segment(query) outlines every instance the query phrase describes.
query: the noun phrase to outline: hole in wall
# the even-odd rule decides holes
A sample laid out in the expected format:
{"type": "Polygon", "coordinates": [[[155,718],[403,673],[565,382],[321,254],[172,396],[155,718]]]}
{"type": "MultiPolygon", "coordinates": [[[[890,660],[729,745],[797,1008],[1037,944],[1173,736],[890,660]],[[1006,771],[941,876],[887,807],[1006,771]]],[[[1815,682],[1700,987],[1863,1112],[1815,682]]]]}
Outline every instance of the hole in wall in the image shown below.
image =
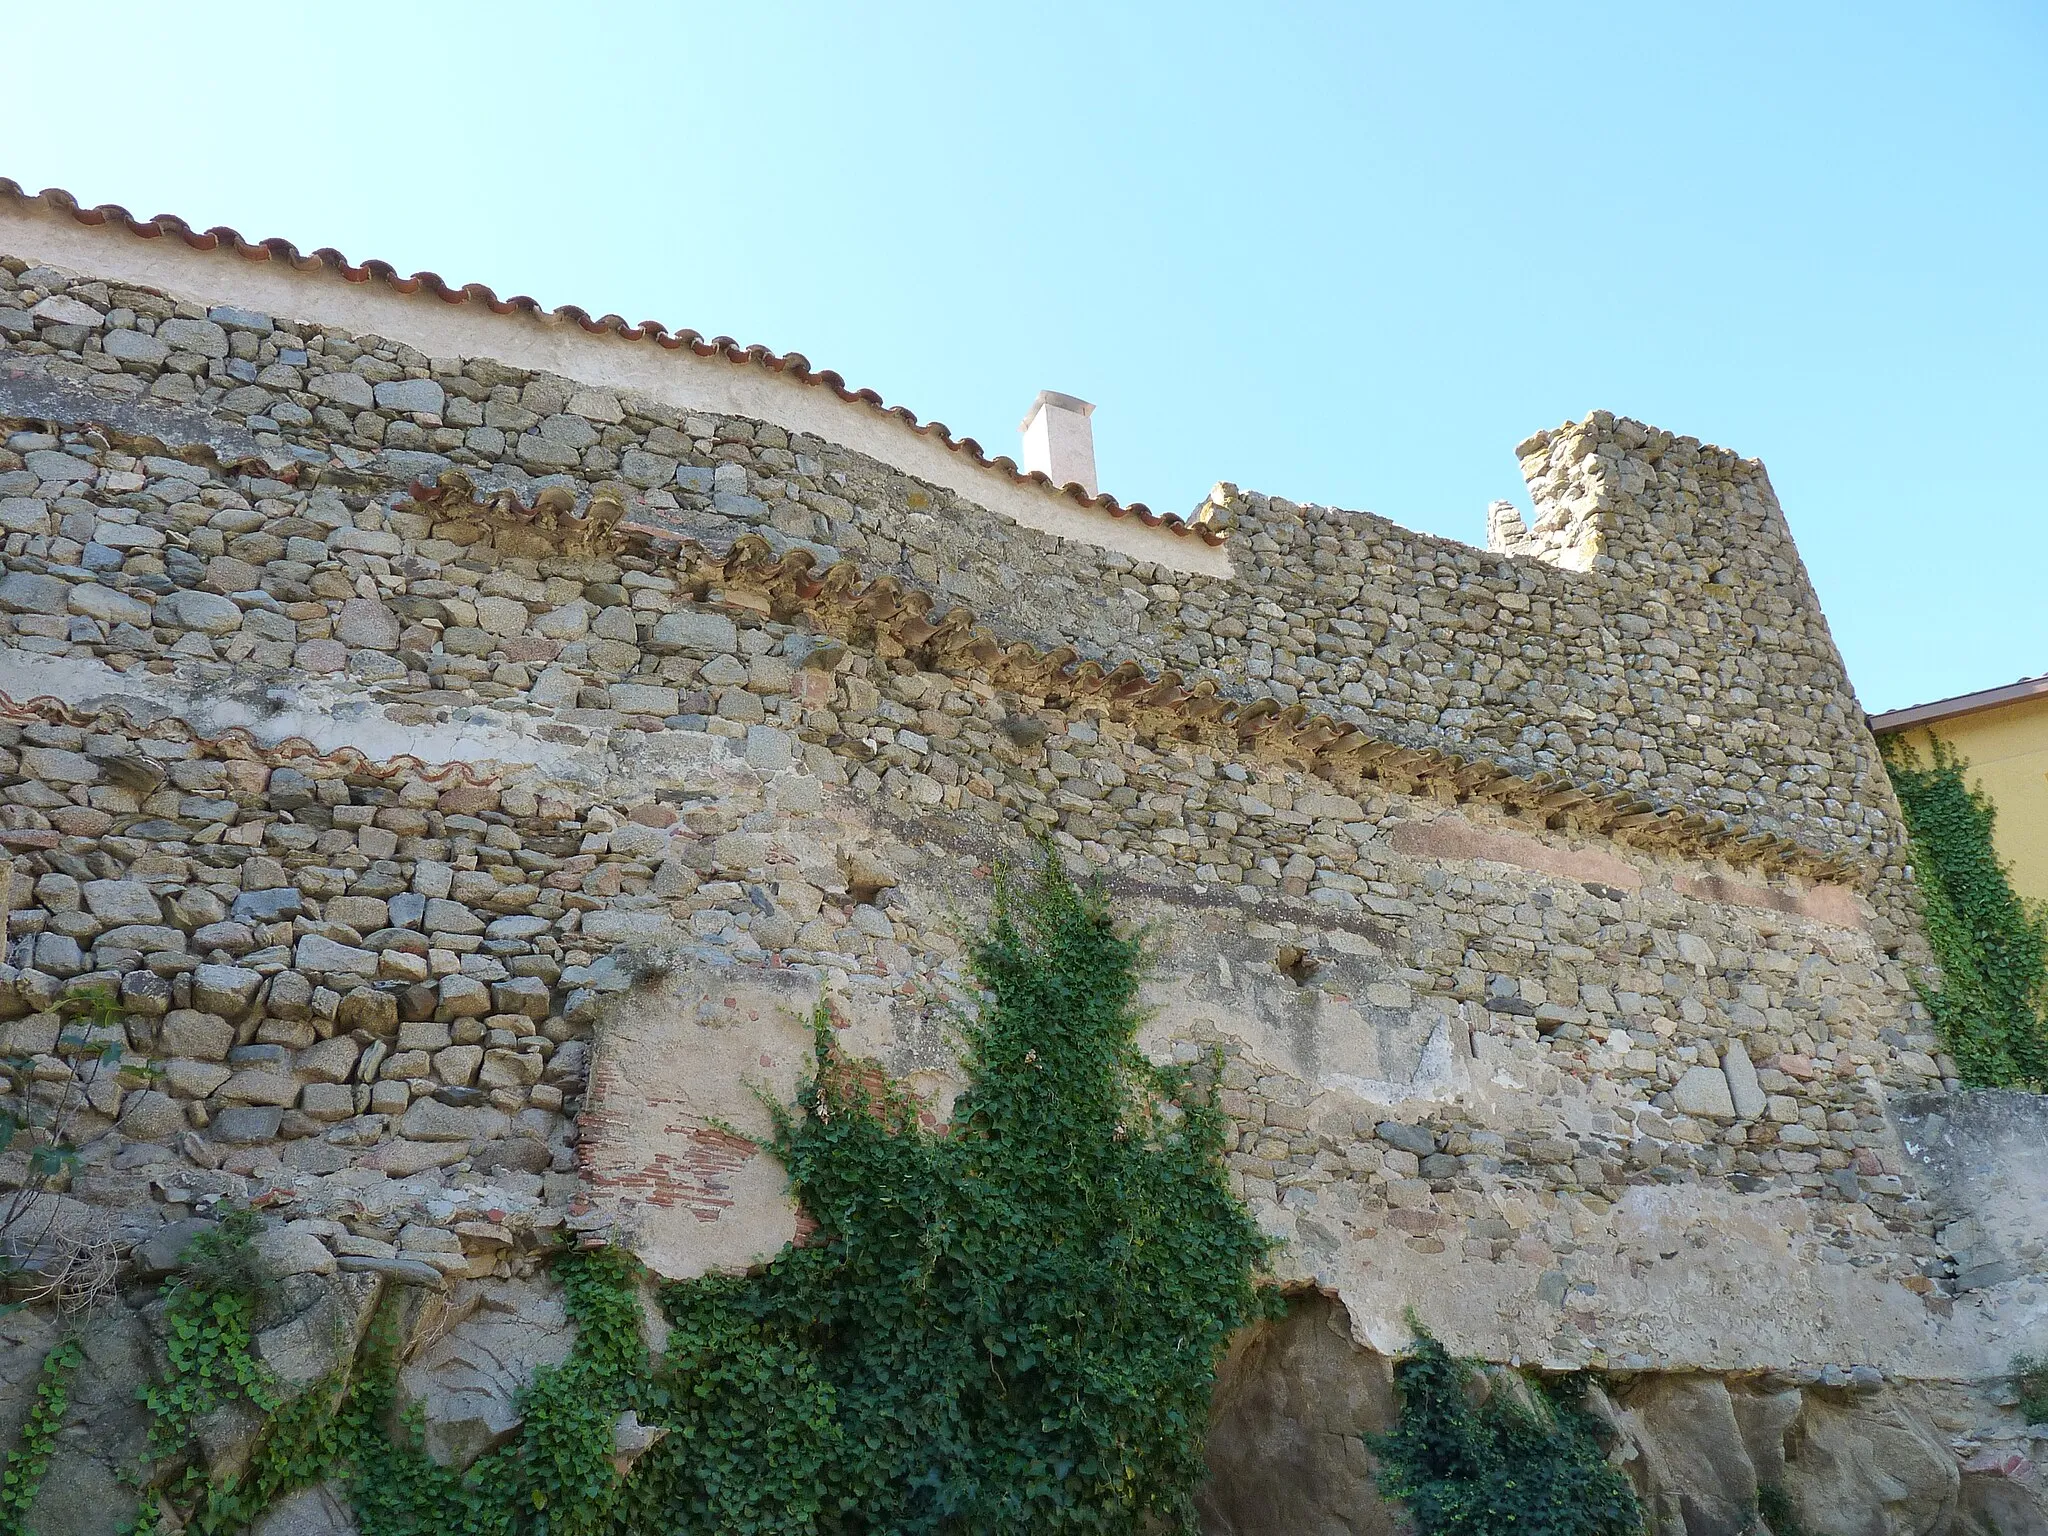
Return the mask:
{"type": "Polygon", "coordinates": [[[1321,963],[1318,957],[1302,947],[1290,945],[1279,948],[1275,958],[1275,967],[1298,987],[1306,985],[1320,968],[1321,963]]]}

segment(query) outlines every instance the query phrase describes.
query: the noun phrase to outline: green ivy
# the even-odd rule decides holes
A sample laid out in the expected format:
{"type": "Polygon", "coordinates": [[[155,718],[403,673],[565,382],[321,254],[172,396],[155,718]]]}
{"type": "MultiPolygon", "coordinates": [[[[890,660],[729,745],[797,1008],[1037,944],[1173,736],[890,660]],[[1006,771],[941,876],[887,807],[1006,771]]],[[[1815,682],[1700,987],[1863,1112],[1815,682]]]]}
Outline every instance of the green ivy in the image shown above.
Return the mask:
{"type": "Polygon", "coordinates": [[[19,1443],[5,1458],[4,1469],[0,1469],[0,1536],[27,1536],[26,1518],[40,1488],[66,1411],[70,1378],[85,1356],[77,1339],[66,1336],[47,1352],[41,1365],[34,1398],[21,1429],[19,1443]]]}
{"type": "Polygon", "coordinates": [[[1101,895],[1074,887],[1048,852],[1034,876],[1000,881],[993,922],[970,956],[988,1001],[963,1030],[968,1083],[945,1135],[923,1130],[913,1099],[837,1057],[826,1022],[818,1023],[818,1073],[774,1142],[804,1206],[822,1227],[814,1243],[782,1254],[761,1279],[670,1312],[712,1347],[722,1329],[757,1329],[763,1364],[794,1356],[815,1362],[812,1412],[827,1400],[839,1433],[820,1469],[824,1499],[818,1529],[853,1532],[1136,1531],[1147,1516],[1192,1531],[1213,1368],[1232,1330],[1263,1311],[1252,1277],[1267,1246],[1224,1182],[1225,1117],[1190,1093],[1181,1073],[1152,1068],[1135,1046],[1142,943],[1117,928],[1101,895]]]}
{"type": "Polygon", "coordinates": [[[233,1401],[244,1399],[266,1414],[281,1406],[266,1372],[252,1353],[254,1315],[262,1299],[260,1270],[255,1263],[251,1241],[260,1224],[252,1213],[237,1210],[189,1244],[185,1275],[171,1288],[165,1312],[166,1379],[143,1387],[141,1397],[151,1416],[150,1450],[157,1457],[174,1456],[186,1450],[195,1420],[233,1401]]]}
{"type": "Polygon", "coordinates": [[[184,1527],[195,1536],[228,1536],[246,1530],[260,1514],[280,1498],[328,1476],[350,1460],[359,1434],[367,1427],[341,1413],[345,1385],[339,1378],[320,1382],[270,1415],[248,1466],[238,1475],[216,1480],[190,1476],[176,1491],[195,1500],[184,1527]]]}
{"type": "Polygon", "coordinates": [[[1886,765],[1906,819],[1910,852],[1923,902],[1928,940],[1943,974],[1940,988],[1919,984],[1920,993],[1966,1085],[2041,1090],[2048,1080],[2048,914],[2028,908],[2015,893],[1993,846],[1994,806],[1965,780],[1966,761],[1937,737],[1925,765],[1910,744],[1895,736],[1884,743],[1886,765]]]}
{"type": "MultiPolygon", "coordinates": [[[[816,1017],[816,1072],[792,1112],[777,1109],[772,1147],[818,1231],[749,1278],[717,1277],[660,1287],[670,1340],[658,1359],[643,1346],[640,1266],[612,1248],[562,1250],[553,1265],[576,1336],[566,1362],[538,1372],[521,1397],[521,1431],[462,1473],[437,1466],[425,1452],[418,1417],[393,1422],[398,1326],[392,1307],[379,1309],[350,1381],[327,1383],[275,1414],[245,1473],[214,1488],[187,1482],[166,1496],[199,1536],[238,1529],[277,1496],[326,1476],[347,1475],[363,1536],[685,1536],[691,1533],[1192,1533],[1213,1372],[1231,1332],[1267,1309],[1254,1275],[1268,1246],[1227,1186],[1222,1161],[1228,1122],[1176,1071],[1152,1067],[1135,1046],[1141,941],[1119,930],[1100,892],[1076,888],[1048,855],[1033,876],[999,881],[995,918],[972,955],[986,1005],[963,1025],[967,1087],[947,1128],[927,1126],[913,1097],[838,1051],[829,1015],[816,1017]],[[628,1412],[660,1437],[622,1472],[614,1429],[628,1412]]],[[[262,1402],[271,1390],[246,1360],[248,1316],[240,1292],[186,1281],[173,1300],[174,1372],[150,1398],[166,1443],[184,1441],[192,1416],[236,1391],[262,1402]]],[[[201,1258],[232,1271],[233,1244],[201,1258]]]]}
{"type": "Polygon", "coordinates": [[[1643,1526],[1641,1509],[1628,1479],[1604,1459],[1602,1427],[1582,1405],[1584,1381],[1569,1377],[1540,1384],[1497,1382],[1479,1407],[1473,1407],[1475,1364],[1452,1357],[1438,1340],[1416,1324],[1417,1340],[1414,1351],[1395,1368],[1402,1417],[1395,1430],[1367,1439],[1379,1462],[1377,1480],[1382,1492],[1406,1503],[1422,1536],[1636,1536],[1643,1526]]]}
{"type": "Polygon", "coordinates": [[[1807,1536],[1807,1532],[1799,1520],[1788,1494],[1778,1484],[1759,1487],[1758,1498],[1758,1512],[1768,1526],[1772,1536],[1807,1536]]]}
{"type": "Polygon", "coordinates": [[[2011,1365],[2013,1383],[2017,1394],[2017,1409],[2029,1424],[2048,1423],[2048,1358],[2023,1353],[2015,1356],[2011,1365]]]}

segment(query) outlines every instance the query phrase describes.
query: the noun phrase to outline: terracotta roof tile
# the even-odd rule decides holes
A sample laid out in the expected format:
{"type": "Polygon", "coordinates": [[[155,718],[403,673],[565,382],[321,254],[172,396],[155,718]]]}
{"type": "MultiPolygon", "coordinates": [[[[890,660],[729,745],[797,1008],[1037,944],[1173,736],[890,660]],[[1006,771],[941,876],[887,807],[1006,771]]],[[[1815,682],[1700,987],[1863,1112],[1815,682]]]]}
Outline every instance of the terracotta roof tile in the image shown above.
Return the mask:
{"type": "Polygon", "coordinates": [[[501,299],[484,284],[451,285],[432,271],[403,276],[388,263],[374,259],[357,265],[329,246],[306,254],[284,239],[250,240],[225,225],[200,231],[172,214],[139,219],[117,204],[86,207],[60,188],[31,194],[10,178],[0,177],[0,195],[66,215],[86,226],[116,225],[143,239],[177,238],[198,252],[225,251],[255,262],[279,262],[305,273],[324,269],[351,283],[383,282],[401,294],[427,294],[450,304],[474,303],[500,314],[520,313],[574,323],[590,333],[611,333],[627,340],[645,340],[672,350],[688,349],[699,357],[722,357],[733,364],[758,366],[831,391],[844,401],[862,403],[982,466],[1018,482],[1030,481],[1117,519],[1132,517],[1149,527],[1163,527],[1180,536],[1195,535],[1209,545],[1223,545],[1228,533],[1200,513],[1193,519],[1172,513],[1158,514],[1142,503],[1123,504],[1107,493],[1090,496],[1075,484],[1057,488],[1042,471],[1023,472],[1008,455],[989,456],[973,437],[956,437],[942,422],[922,422],[907,408],[889,405],[872,389],[851,389],[836,371],[815,369],[800,352],[778,353],[759,345],[744,346],[728,336],[707,338],[692,329],[673,330],[659,321],[629,322],[614,313],[595,318],[579,306],[563,305],[549,312],[528,296],[501,299]]]}

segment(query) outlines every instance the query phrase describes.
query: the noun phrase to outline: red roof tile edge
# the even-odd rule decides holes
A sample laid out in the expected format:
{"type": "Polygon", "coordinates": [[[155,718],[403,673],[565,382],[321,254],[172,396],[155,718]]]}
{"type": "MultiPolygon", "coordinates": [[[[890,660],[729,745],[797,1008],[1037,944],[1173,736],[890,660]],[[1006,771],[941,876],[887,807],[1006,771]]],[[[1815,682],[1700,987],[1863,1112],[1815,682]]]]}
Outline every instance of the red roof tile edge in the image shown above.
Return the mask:
{"type": "Polygon", "coordinates": [[[174,236],[197,251],[227,250],[250,261],[278,261],[304,273],[326,269],[352,283],[381,280],[403,295],[425,292],[450,304],[477,303],[499,314],[517,313],[572,322],[591,333],[611,332],[626,340],[647,340],[672,350],[690,349],[696,356],[758,366],[831,391],[847,403],[862,403],[961,454],[982,468],[1003,473],[1016,482],[1031,482],[1115,518],[1134,517],[1147,527],[1164,527],[1179,536],[1194,534],[1213,547],[1225,544],[1229,531],[1173,513],[1160,514],[1141,503],[1122,504],[1106,492],[1090,497],[1077,485],[1056,486],[1043,471],[1024,472],[1007,456],[990,457],[973,437],[956,438],[942,422],[921,422],[908,408],[888,405],[876,391],[850,389],[836,371],[815,369],[801,353],[778,354],[761,345],[743,346],[729,337],[706,338],[695,330],[673,330],[656,320],[632,324],[614,314],[594,319],[579,306],[565,305],[548,312],[529,296],[501,299],[486,284],[451,285],[432,271],[402,277],[392,265],[374,259],[357,266],[332,247],[305,254],[280,237],[251,242],[226,225],[199,231],[172,214],[140,220],[116,203],[86,208],[69,192],[52,188],[33,195],[12,179],[0,175],[0,195],[67,215],[86,227],[115,224],[146,240],[174,236]]]}

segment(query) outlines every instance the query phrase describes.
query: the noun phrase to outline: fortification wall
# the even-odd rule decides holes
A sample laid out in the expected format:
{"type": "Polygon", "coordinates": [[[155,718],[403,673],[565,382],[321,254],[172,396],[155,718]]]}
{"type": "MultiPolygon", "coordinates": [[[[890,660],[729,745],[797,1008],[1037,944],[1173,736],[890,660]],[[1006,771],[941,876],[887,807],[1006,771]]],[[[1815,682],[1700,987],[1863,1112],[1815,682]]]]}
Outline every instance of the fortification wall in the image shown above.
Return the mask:
{"type": "Polygon", "coordinates": [[[1536,527],[1496,514],[1494,554],[1407,532],[1376,518],[1220,491],[1233,574],[1210,576],[1035,527],[820,435],[265,314],[200,306],[14,258],[0,259],[0,627],[0,843],[11,856],[5,1043],[76,1116],[88,1153],[69,1197],[139,1233],[237,1196],[280,1212],[279,1252],[396,1281],[512,1279],[561,1227],[618,1230],[671,1275],[748,1262],[797,1229],[777,1172],[746,1138],[758,1083],[787,1093],[809,1048],[801,1020],[824,997],[849,1043],[947,1108],[955,1071],[943,1021],[969,997],[960,937],[983,908],[990,864],[1037,834],[1107,878],[1161,937],[1148,1048],[1192,1063],[1239,1125],[1231,1177],[1282,1247],[1283,1274],[1341,1297],[1358,1338],[1392,1349],[1412,1306],[1459,1350],[1560,1365],[1787,1372],[1810,1384],[1992,1373],[2005,1338],[1951,1262],[1886,1111],[1890,1095],[1955,1086],[1910,986],[1917,945],[1896,859],[1896,812],[1765,476],[1757,464],[1600,413],[1523,445],[1536,527]],[[58,1050],[61,1000],[103,986],[121,997],[113,1073],[58,1050]]]}
{"type": "MultiPolygon", "coordinates": [[[[75,377],[121,398],[207,403],[215,430],[244,426],[239,453],[371,454],[388,474],[430,478],[454,463],[490,486],[560,473],[623,481],[647,509],[714,538],[757,524],[776,546],[806,540],[971,609],[1010,636],[1180,671],[1233,697],[1306,705],[1403,741],[1544,771],[1706,820],[1723,816],[1798,839],[1816,855],[1884,867],[1898,844],[1879,765],[1763,467],[1722,450],[1599,413],[1518,449],[1537,512],[1534,531],[1495,517],[1497,556],[1369,516],[1220,490],[1192,522],[1059,495],[933,430],[753,349],[654,346],[649,328],[496,304],[427,276],[397,284],[333,255],[283,260],[281,241],[249,246],[159,219],[138,240],[118,209],[83,222],[58,200],[0,195],[0,245],[73,269],[141,282],[186,303],[190,321],[225,303],[304,319],[296,329],[212,333],[175,368],[145,339],[169,308],[160,302],[57,338],[75,377]],[[774,423],[764,439],[713,430],[719,418],[774,423]],[[365,361],[348,337],[369,332],[381,342],[365,361]]],[[[122,310],[111,291],[87,305],[122,310]]]]}

